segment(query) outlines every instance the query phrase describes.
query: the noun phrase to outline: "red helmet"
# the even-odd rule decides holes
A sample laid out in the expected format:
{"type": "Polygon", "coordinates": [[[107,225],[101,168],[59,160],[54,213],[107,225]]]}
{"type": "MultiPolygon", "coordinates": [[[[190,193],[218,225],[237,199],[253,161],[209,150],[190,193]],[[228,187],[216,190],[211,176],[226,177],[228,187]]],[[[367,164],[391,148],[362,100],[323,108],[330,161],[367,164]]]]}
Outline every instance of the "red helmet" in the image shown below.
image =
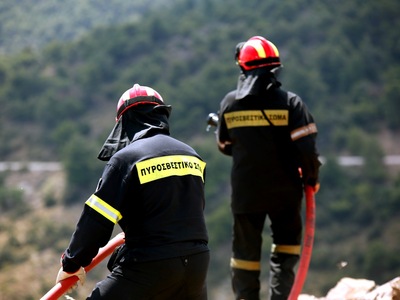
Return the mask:
{"type": "Polygon", "coordinates": [[[124,112],[130,108],[139,104],[147,104],[160,105],[164,104],[162,96],[158,92],[151,88],[146,86],[141,86],[138,84],[134,84],[134,86],[128,90],[123,93],[118,102],[117,107],[117,115],[116,120],[118,120],[124,112]]]}
{"type": "Polygon", "coordinates": [[[254,36],[242,45],[239,53],[237,56],[237,62],[241,68],[247,71],[257,68],[271,66],[279,66],[281,65],[279,56],[279,52],[276,46],[271,42],[264,38],[260,36],[254,36]]]}

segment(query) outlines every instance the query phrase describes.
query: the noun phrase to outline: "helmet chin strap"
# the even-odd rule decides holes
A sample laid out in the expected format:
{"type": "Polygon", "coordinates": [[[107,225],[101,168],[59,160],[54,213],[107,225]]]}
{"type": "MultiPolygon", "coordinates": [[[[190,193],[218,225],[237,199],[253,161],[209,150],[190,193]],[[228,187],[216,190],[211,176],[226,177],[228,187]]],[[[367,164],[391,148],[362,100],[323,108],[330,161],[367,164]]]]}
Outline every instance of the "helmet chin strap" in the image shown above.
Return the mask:
{"type": "Polygon", "coordinates": [[[280,75],[283,69],[283,65],[281,65],[276,67],[275,67],[270,70],[270,72],[274,74],[277,79],[280,75]]]}

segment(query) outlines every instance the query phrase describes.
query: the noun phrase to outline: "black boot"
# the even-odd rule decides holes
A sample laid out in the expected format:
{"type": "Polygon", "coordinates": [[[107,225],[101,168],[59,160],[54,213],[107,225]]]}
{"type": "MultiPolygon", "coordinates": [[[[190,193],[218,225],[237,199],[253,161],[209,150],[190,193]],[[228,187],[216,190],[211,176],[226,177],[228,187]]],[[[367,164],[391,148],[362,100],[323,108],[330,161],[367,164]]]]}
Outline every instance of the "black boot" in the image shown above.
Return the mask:
{"type": "Polygon", "coordinates": [[[294,282],[295,276],[294,268],[299,260],[299,255],[288,254],[284,253],[272,253],[270,259],[270,287],[269,291],[271,300],[287,300],[294,282]]]}
{"type": "Polygon", "coordinates": [[[235,296],[235,299],[240,300],[244,299],[245,300],[259,300],[260,284],[259,278],[260,274],[260,271],[251,271],[232,268],[232,285],[235,296]]]}

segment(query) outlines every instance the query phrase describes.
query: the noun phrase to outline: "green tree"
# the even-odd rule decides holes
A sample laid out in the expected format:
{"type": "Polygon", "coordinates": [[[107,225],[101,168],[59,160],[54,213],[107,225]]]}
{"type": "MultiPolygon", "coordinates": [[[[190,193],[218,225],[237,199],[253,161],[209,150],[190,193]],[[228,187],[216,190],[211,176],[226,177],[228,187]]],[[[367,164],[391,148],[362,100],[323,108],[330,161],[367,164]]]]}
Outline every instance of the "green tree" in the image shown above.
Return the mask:
{"type": "Polygon", "coordinates": [[[97,153],[94,148],[93,144],[87,142],[87,138],[79,135],[75,135],[68,141],[62,150],[63,163],[67,176],[67,184],[65,200],[68,205],[80,201],[85,201],[88,196],[90,195],[86,194],[90,191],[94,192],[96,187],[96,183],[101,176],[101,170],[104,165],[97,160],[97,153]]]}

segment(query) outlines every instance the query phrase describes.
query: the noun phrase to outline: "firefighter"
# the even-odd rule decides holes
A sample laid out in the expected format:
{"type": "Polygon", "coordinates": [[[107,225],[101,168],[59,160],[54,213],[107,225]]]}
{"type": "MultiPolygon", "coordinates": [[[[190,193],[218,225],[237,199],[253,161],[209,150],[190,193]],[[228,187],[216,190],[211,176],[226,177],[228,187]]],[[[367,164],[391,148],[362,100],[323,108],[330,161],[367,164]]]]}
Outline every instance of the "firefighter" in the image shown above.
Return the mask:
{"type": "Polygon", "coordinates": [[[165,104],[160,94],[151,88],[136,84],[122,95],[118,102],[116,124],[99,153],[98,158],[107,162],[96,190],[85,203],[83,210],[69,244],[61,259],[62,266],[58,274],[56,283],[76,274],[83,284],[85,278],[84,267],[89,265],[101,247],[107,244],[117,223],[125,234],[125,244],[113,254],[108,264],[111,274],[96,285],[88,299],[187,299],[200,300],[207,299],[206,277],[209,261],[208,239],[203,211],[205,204],[204,192],[205,162],[190,146],[170,136],[168,119],[171,111],[171,106],[165,104]]]}
{"type": "Polygon", "coordinates": [[[217,138],[218,149],[223,153],[232,157],[231,184],[232,188],[231,207],[233,218],[233,235],[231,264],[232,286],[236,299],[259,300],[262,241],[262,233],[265,221],[268,215],[272,237],[272,247],[270,257],[270,277],[269,288],[270,300],[287,299],[294,281],[294,269],[299,259],[302,231],[301,206],[304,185],[311,185],[316,192],[319,187],[318,175],[320,164],[316,147],[317,127],[306,105],[297,94],[281,89],[281,84],[277,79],[277,73],[281,67],[278,49],[273,43],[261,36],[253,36],[248,41],[237,44],[235,59],[241,70],[236,90],[229,92],[221,101],[218,115],[217,138]],[[302,171],[302,178],[299,172],[299,167],[302,171]]]}

